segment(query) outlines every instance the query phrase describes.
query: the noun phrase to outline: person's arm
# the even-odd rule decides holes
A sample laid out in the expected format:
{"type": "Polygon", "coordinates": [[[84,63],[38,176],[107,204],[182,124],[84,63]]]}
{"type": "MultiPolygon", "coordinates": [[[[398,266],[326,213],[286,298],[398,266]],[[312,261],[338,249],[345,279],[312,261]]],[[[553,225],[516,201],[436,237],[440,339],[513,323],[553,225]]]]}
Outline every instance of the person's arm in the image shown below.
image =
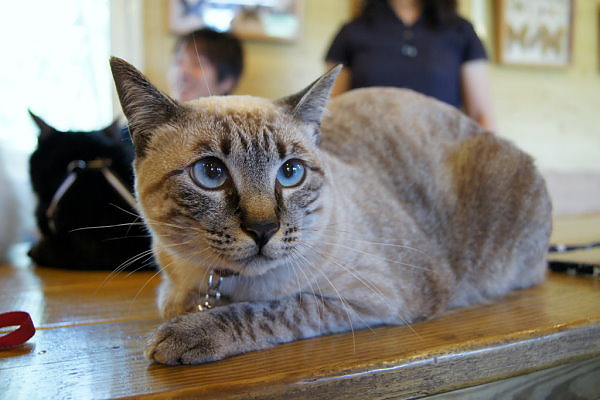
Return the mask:
{"type": "Polygon", "coordinates": [[[492,104],[489,70],[487,59],[469,61],[464,63],[461,69],[461,77],[464,108],[467,115],[479,123],[482,127],[491,132],[496,132],[496,127],[492,104]]]}
{"type": "Polygon", "coordinates": [[[325,56],[325,63],[328,70],[339,64],[343,64],[344,66],[337,78],[332,89],[331,97],[334,97],[347,91],[352,88],[351,81],[351,70],[349,66],[352,62],[354,50],[353,42],[351,33],[352,29],[352,24],[348,24],[343,26],[334,38],[325,56]]]}
{"type": "MultiPolygon", "coordinates": [[[[335,82],[330,95],[332,98],[345,92],[351,89],[351,70],[347,67],[343,67],[335,82]]],[[[326,61],[326,66],[328,70],[339,64],[334,62],[326,61]]]]}

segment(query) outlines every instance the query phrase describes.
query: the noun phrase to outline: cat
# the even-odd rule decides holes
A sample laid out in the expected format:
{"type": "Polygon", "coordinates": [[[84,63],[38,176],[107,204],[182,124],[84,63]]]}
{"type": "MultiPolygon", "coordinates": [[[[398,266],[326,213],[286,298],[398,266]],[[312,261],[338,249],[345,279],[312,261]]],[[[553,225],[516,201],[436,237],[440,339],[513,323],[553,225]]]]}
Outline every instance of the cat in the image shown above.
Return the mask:
{"type": "Polygon", "coordinates": [[[20,201],[15,182],[10,175],[8,169],[8,165],[4,158],[4,151],[0,146],[0,187],[2,188],[0,191],[0,264],[9,260],[9,252],[13,245],[19,241],[21,230],[23,224],[21,212],[20,201]]]}
{"type": "Polygon", "coordinates": [[[297,94],[272,101],[252,96],[211,97],[180,104],[158,90],[134,67],[121,59],[111,58],[111,67],[122,108],[129,122],[135,149],[135,188],[140,211],[153,236],[154,253],[162,273],[157,305],[166,321],[154,333],[144,353],[151,360],[169,365],[203,363],[300,339],[380,325],[406,324],[435,317],[447,309],[485,302],[514,289],[526,288],[544,281],[546,268],[545,256],[551,229],[551,205],[544,181],[530,157],[505,140],[486,131],[455,108],[406,89],[370,88],[351,91],[328,102],[329,92],[340,69],[339,65],[297,94]],[[208,290],[207,275],[212,268],[223,278],[219,290],[226,299],[213,308],[195,313],[208,290]]]}
{"type": "Polygon", "coordinates": [[[29,255],[36,264],[42,266],[86,270],[131,270],[156,268],[149,256],[151,242],[147,230],[142,226],[134,209],[110,184],[99,168],[75,170],[76,178],[62,196],[55,197],[70,174],[70,169],[80,160],[91,165],[98,159],[107,164],[114,175],[129,191],[133,192],[133,148],[127,133],[123,141],[120,127],[117,122],[97,131],[58,131],[39,117],[31,113],[33,119],[40,130],[37,147],[30,157],[30,176],[33,190],[37,198],[35,217],[42,238],[30,249],[29,255]]]}

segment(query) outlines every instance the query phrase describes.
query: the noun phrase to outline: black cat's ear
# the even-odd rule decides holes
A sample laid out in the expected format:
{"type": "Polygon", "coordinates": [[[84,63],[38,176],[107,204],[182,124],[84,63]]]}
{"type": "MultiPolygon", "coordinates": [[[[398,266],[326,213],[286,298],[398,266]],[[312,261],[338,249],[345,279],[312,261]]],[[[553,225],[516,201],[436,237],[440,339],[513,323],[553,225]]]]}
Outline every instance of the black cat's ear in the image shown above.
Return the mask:
{"type": "Polygon", "coordinates": [[[343,66],[340,64],[330,70],[315,81],[305,89],[296,94],[277,100],[277,103],[288,107],[290,113],[295,117],[308,124],[319,125],[326,107],[333,85],[343,66]]]}
{"type": "Polygon", "coordinates": [[[118,95],[123,111],[129,123],[129,128],[138,158],[144,156],[153,131],[161,125],[169,122],[175,117],[181,108],[178,103],[151,84],[143,74],[130,64],[119,58],[111,57],[110,64],[118,95]]]}
{"type": "Polygon", "coordinates": [[[109,138],[117,142],[121,142],[121,135],[122,129],[121,127],[118,119],[115,119],[110,125],[103,129],[103,133],[109,138]]]}
{"type": "Polygon", "coordinates": [[[40,132],[38,136],[38,142],[40,142],[44,140],[48,137],[54,132],[58,132],[54,128],[46,123],[43,119],[36,115],[30,110],[28,110],[29,113],[31,117],[40,130],[40,132]]]}

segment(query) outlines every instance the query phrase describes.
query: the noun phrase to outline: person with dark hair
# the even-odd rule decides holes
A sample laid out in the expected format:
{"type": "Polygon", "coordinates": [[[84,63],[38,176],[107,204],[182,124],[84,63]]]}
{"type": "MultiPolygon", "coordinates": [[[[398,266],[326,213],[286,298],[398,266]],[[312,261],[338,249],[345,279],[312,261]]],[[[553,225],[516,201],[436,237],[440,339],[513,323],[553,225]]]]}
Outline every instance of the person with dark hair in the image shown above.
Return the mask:
{"type": "Polygon", "coordinates": [[[408,88],[436,98],[461,109],[488,130],[494,131],[495,127],[491,102],[489,75],[486,51],[470,23],[457,14],[457,0],[365,0],[362,12],[357,18],[343,26],[333,41],[326,55],[328,68],[340,63],[345,65],[333,90],[333,96],[354,88],[374,86],[388,86],[408,88]]]}
{"type": "Polygon", "coordinates": [[[206,96],[231,94],[238,83],[243,70],[243,51],[241,41],[230,33],[218,32],[208,28],[201,28],[177,39],[174,51],[173,61],[169,70],[168,77],[173,97],[179,101],[187,101],[206,96]]]}

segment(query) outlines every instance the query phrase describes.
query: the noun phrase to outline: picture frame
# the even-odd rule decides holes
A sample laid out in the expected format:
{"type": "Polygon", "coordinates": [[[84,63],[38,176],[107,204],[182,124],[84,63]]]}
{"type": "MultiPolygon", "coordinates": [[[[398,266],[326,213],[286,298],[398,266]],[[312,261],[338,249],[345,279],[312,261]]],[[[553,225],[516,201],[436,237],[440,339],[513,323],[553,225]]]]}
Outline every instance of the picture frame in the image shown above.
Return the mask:
{"type": "Polygon", "coordinates": [[[364,2],[364,0],[350,0],[350,5],[352,19],[357,17],[362,13],[364,2]]]}
{"type": "Polygon", "coordinates": [[[570,65],[572,57],[573,18],[574,10],[574,0],[496,0],[494,14],[496,33],[496,57],[499,64],[538,67],[565,68],[570,65]]]}
{"type": "Polygon", "coordinates": [[[301,10],[302,0],[170,0],[169,11],[169,25],[171,32],[182,35],[203,27],[207,27],[220,31],[231,32],[241,39],[289,42],[297,40],[301,32],[302,20],[301,10]]]}

